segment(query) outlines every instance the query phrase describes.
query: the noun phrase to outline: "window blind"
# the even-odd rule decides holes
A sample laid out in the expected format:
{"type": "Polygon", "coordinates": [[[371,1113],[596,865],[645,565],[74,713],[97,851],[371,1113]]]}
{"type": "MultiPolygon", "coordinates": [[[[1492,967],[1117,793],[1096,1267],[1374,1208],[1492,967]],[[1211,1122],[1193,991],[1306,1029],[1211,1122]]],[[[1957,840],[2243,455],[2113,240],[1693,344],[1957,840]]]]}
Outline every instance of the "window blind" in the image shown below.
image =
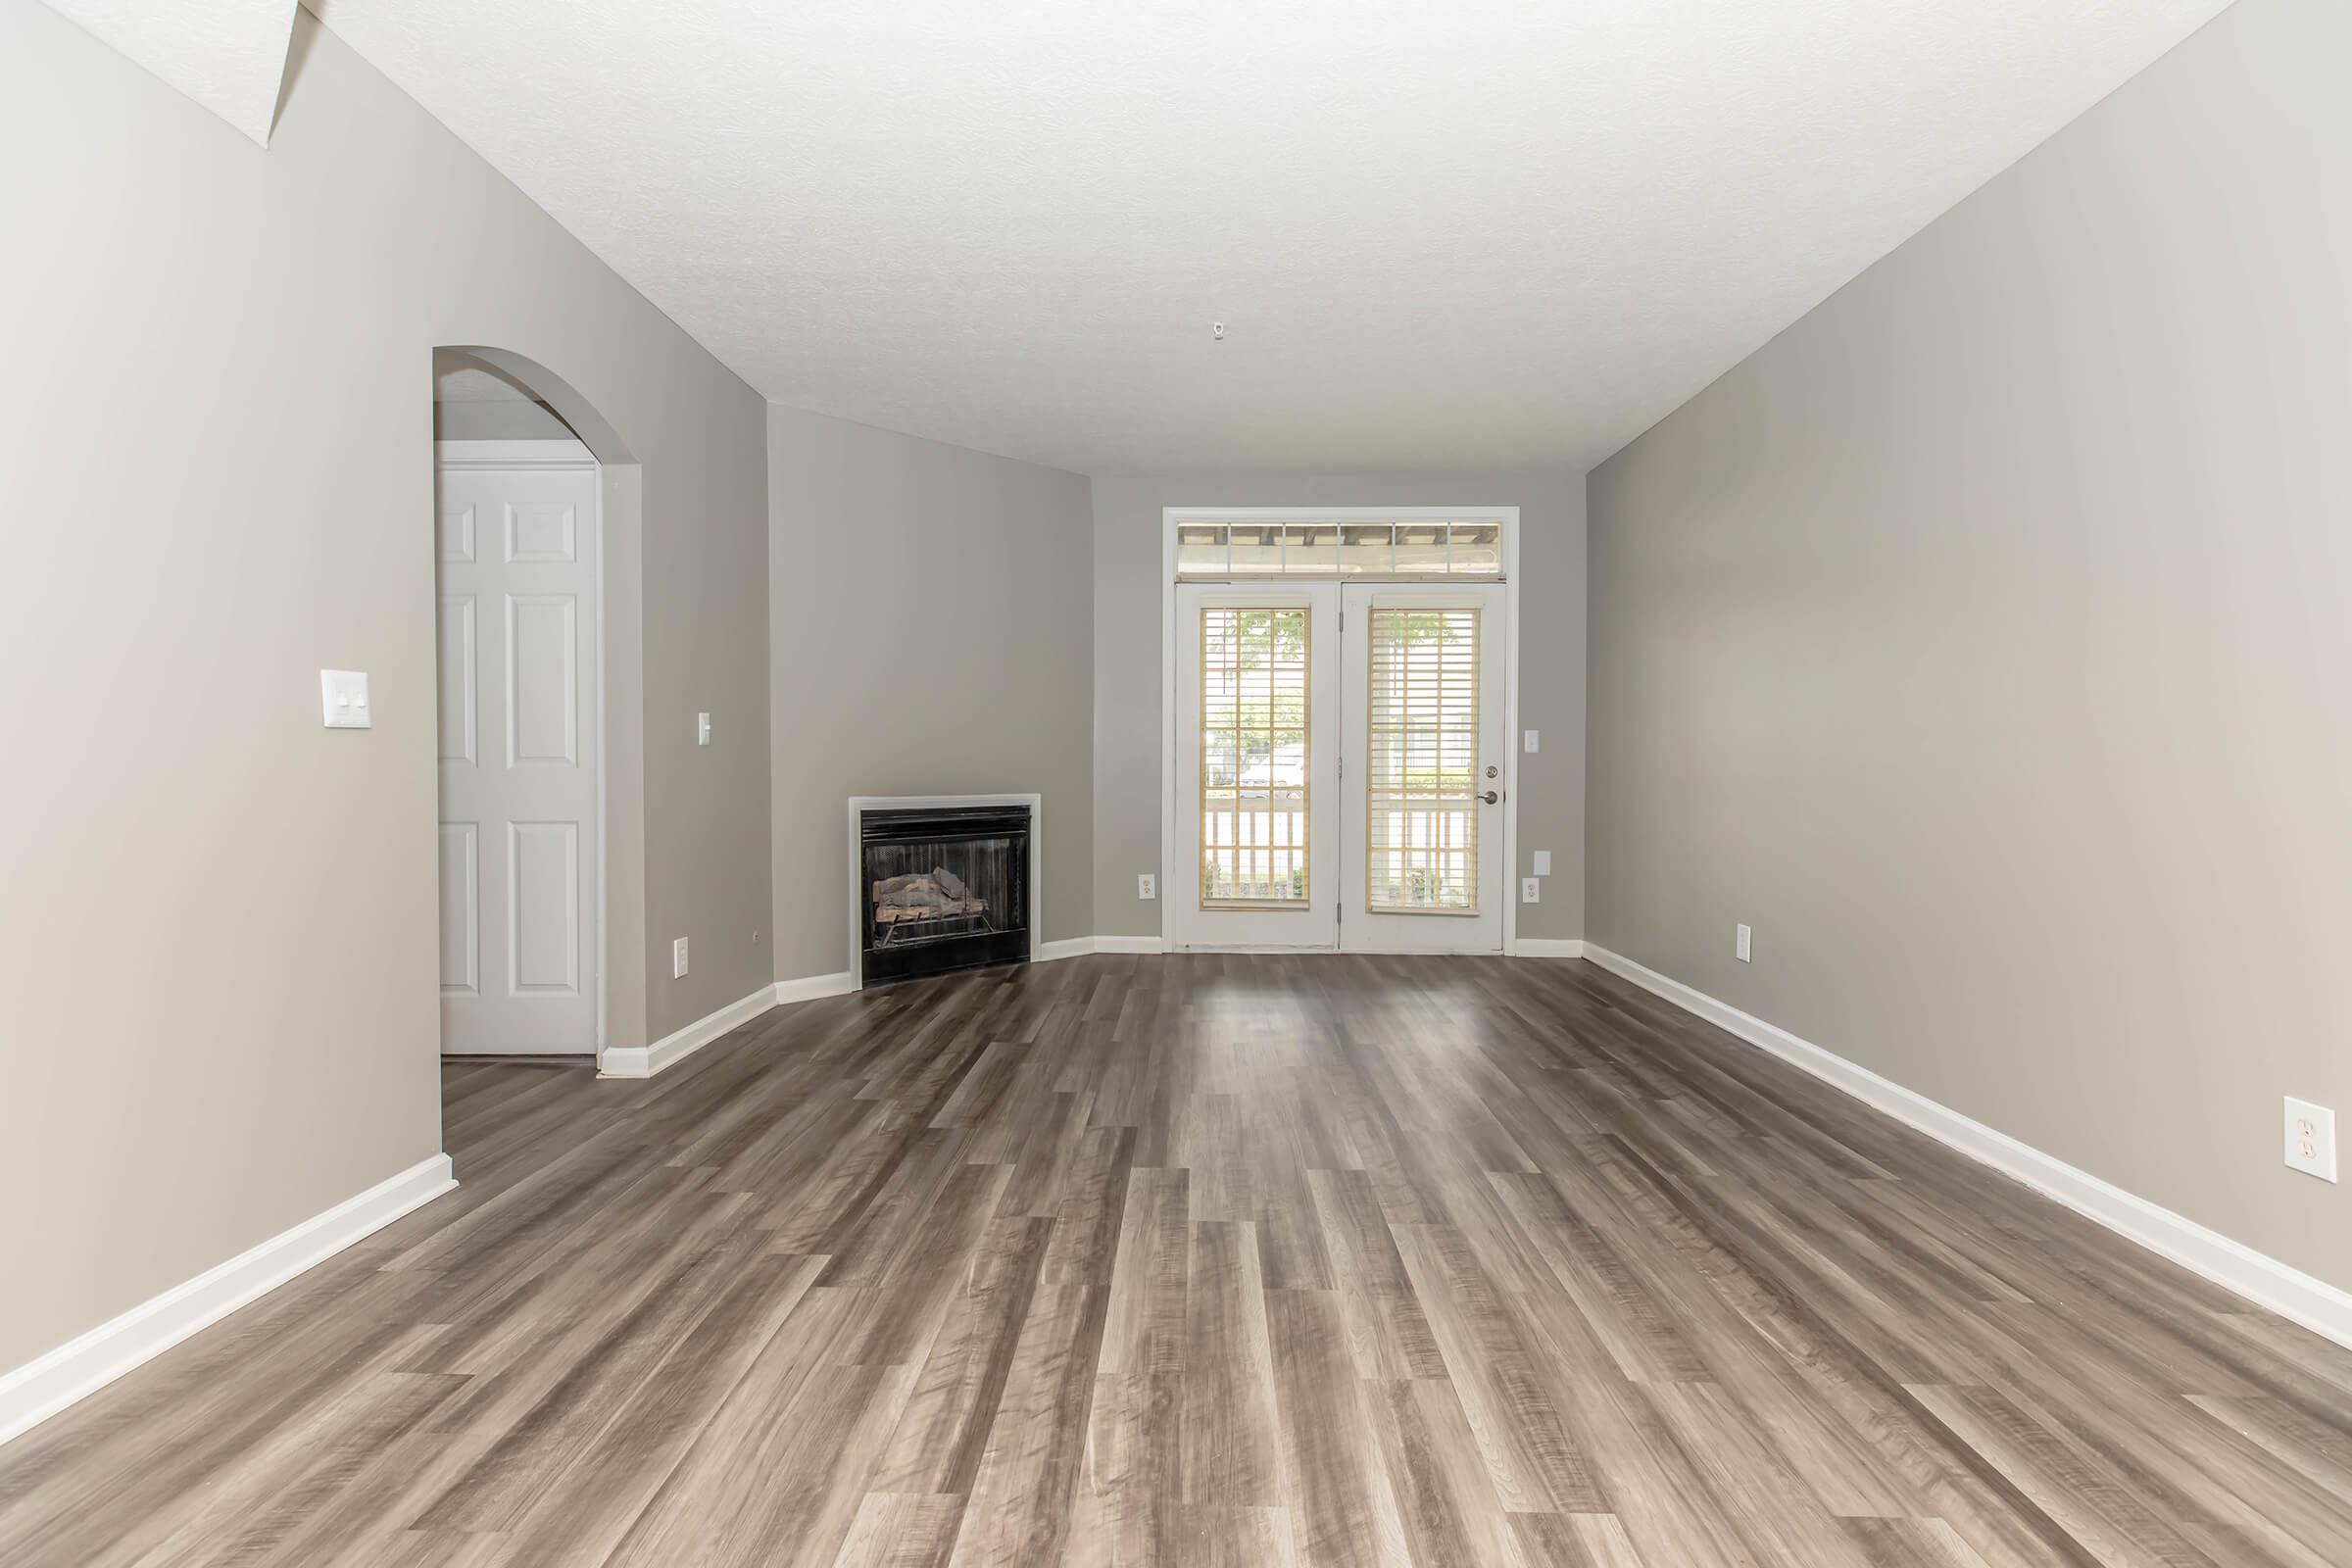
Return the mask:
{"type": "Polygon", "coordinates": [[[1497,580],[1503,576],[1501,524],[1494,521],[1418,520],[1395,522],[1287,522],[1179,523],[1176,573],[1183,578],[1318,577],[1324,579],[1412,579],[1497,580]]]}
{"type": "Polygon", "coordinates": [[[1370,912],[1476,914],[1479,907],[1479,702],[1481,644],[1480,612],[1474,608],[1374,607],[1369,615],[1367,764],[1365,768],[1367,906],[1370,912]]]}
{"type": "Polygon", "coordinates": [[[1201,612],[1200,902],[1203,907],[1304,905],[1308,898],[1310,767],[1309,706],[1309,611],[1305,608],[1210,608],[1201,612]]]}

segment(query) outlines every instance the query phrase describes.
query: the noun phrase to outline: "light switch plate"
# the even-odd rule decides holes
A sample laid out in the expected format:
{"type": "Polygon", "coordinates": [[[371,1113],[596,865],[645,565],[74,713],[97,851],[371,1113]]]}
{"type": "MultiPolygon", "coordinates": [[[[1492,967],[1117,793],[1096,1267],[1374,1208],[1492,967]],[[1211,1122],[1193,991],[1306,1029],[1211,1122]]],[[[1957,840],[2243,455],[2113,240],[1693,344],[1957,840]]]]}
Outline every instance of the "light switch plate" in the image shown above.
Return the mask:
{"type": "Polygon", "coordinates": [[[1533,755],[1540,753],[1540,736],[1538,731],[1534,729],[1529,729],[1524,732],[1523,750],[1526,754],[1533,755]]]}
{"type": "Polygon", "coordinates": [[[1750,927],[1745,924],[1738,924],[1736,928],[1736,958],[1742,962],[1752,962],[1752,941],[1750,927]]]}
{"type": "Polygon", "coordinates": [[[673,952],[672,962],[673,978],[682,978],[689,973],[689,943],[687,938],[681,937],[673,941],[673,952]]]}
{"type": "Polygon", "coordinates": [[[2284,1101],[2284,1162],[2288,1167],[2332,1183],[2337,1180],[2334,1118],[2332,1109],[2290,1098],[2284,1101]]]}
{"type": "Polygon", "coordinates": [[[1538,877],[1530,876],[1522,879],[1522,903],[1528,905],[1540,904],[1541,900],[1541,883],[1538,877]]]}
{"type": "Polygon", "coordinates": [[[1548,850],[1538,850],[1533,852],[1533,871],[1536,876],[1546,876],[1552,873],[1552,855],[1548,850]]]}
{"type": "Polygon", "coordinates": [[[324,726],[332,728],[371,728],[371,719],[368,693],[368,678],[366,672],[322,669],[320,673],[324,726]]]}
{"type": "Polygon", "coordinates": [[[1148,902],[1156,900],[1156,876],[1152,873],[1140,873],[1138,877],[1138,900],[1148,902]]]}
{"type": "Polygon", "coordinates": [[[710,713],[701,711],[697,716],[697,745],[707,747],[711,744],[711,724],[710,713]]]}

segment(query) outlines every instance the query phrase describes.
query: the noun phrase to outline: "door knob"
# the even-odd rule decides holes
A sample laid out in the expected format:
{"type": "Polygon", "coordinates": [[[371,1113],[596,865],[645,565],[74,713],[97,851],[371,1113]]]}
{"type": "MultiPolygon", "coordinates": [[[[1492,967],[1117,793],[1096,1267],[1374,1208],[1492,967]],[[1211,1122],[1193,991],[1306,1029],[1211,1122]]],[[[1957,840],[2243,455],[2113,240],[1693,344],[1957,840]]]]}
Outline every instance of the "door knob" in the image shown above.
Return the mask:
{"type": "Polygon", "coordinates": [[[1482,793],[1479,798],[1489,805],[1494,805],[1497,803],[1499,798],[1498,793],[1494,790],[1489,790],[1482,793]]]}

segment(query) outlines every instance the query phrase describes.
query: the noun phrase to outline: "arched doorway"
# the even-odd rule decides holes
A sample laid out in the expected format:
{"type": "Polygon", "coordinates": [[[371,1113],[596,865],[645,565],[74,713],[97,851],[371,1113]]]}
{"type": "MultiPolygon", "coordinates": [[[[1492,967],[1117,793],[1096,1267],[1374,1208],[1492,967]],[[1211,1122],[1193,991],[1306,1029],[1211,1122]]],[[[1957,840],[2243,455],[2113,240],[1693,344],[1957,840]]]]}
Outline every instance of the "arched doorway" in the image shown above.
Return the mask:
{"type": "Polygon", "coordinates": [[[434,350],[438,711],[441,1052],[453,1055],[582,1056],[644,1041],[642,772],[636,695],[642,689],[638,601],[641,480],[633,454],[589,402],[536,360],[489,346],[451,346],[434,350]]]}

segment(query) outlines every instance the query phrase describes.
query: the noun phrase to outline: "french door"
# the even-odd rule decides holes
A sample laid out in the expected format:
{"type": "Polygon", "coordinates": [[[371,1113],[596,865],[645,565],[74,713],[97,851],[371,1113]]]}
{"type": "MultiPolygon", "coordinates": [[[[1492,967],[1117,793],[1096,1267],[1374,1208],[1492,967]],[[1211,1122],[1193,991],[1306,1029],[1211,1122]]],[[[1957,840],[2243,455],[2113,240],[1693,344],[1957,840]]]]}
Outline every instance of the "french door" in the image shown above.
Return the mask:
{"type": "Polygon", "coordinates": [[[1341,903],[1343,948],[1348,951],[1499,953],[1506,879],[1503,822],[1505,597],[1501,585],[1421,585],[1401,583],[1346,586],[1342,668],[1348,682],[1342,742],[1346,779],[1341,903]]]}
{"type": "Polygon", "coordinates": [[[1334,949],[1339,939],[1340,791],[1338,786],[1340,590],[1336,583],[1241,586],[1181,584],[1177,587],[1179,725],[1175,773],[1180,836],[1189,831],[1193,851],[1168,868],[1173,929],[1181,946],[1208,948],[1334,949]]]}
{"type": "Polygon", "coordinates": [[[1500,584],[1178,584],[1177,862],[1169,867],[1170,930],[1179,948],[1499,953],[1508,877],[1503,843],[1505,599],[1500,584]]]}

